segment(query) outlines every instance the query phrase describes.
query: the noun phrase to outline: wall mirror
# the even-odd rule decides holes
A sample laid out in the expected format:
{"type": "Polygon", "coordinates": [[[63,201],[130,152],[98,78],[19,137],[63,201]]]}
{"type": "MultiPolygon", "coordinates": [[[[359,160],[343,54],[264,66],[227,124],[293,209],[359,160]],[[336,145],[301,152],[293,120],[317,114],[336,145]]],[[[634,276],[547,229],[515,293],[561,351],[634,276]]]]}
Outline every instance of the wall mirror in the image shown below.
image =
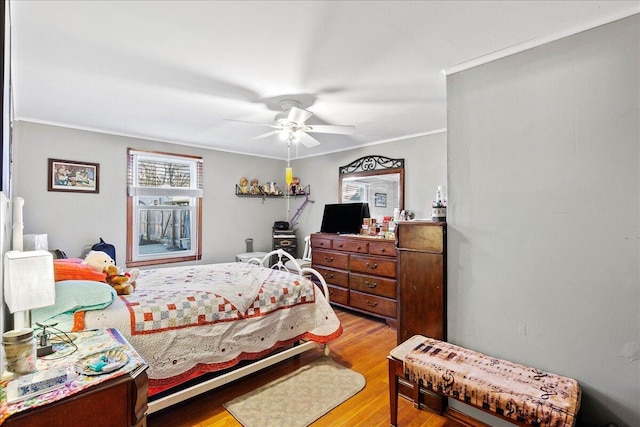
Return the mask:
{"type": "Polygon", "coordinates": [[[404,210],[404,159],[393,159],[381,156],[365,156],[339,168],[339,203],[368,202],[370,211],[371,217],[381,220],[385,216],[392,216],[395,208],[404,210]]]}

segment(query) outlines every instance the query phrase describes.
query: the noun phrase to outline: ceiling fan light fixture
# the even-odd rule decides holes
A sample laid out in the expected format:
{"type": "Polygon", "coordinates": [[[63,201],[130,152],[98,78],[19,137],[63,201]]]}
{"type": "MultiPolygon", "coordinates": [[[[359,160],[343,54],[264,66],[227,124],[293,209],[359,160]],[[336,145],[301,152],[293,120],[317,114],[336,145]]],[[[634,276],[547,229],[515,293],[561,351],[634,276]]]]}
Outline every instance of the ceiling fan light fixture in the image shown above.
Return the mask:
{"type": "Polygon", "coordinates": [[[292,108],[289,112],[287,117],[288,121],[292,122],[298,125],[303,125],[306,120],[313,114],[307,111],[297,108],[292,108]]]}
{"type": "Polygon", "coordinates": [[[290,137],[290,141],[296,144],[300,141],[300,137],[297,131],[293,131],[295,132],[291,132],[290,137]]]}

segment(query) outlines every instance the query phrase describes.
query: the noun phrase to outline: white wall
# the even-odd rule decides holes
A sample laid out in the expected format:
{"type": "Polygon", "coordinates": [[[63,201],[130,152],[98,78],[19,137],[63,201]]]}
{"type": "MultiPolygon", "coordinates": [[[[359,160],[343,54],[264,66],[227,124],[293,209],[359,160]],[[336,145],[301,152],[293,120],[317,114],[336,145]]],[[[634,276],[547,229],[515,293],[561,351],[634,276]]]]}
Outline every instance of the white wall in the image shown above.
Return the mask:
{"type": "Polygon", "coordinates": [[[25,201],[24,212],[25,233],[48,233],[49,249],[62,249],[70,257],[80,257],[86,246],[97,242],[101,238],[117,246],[117,265],[124,266],[126,250],[126,155],[127,147],[202,156],[204,160],[203,244],[203,263],[234,261],[237,253],[245,252],[245,238],[254,238],[254,250],[271,251],[271,227],[286,214],[286,201],[279,199],[243,198],[235,196],[235,185],[242,175],[262,181],[284,180],[284,161],[274,160],[110,135],[25,122],[14,123],[13,158],[14,164],[13,195],[23,197],[25,201]],[[100,194],[47,192],[47,176],[48,158],[100,163],[100,194]]]}
{"type": "MultiPolygon", "coordinates": [[[[448,253],[449,341],[497,356],[575,378],[583,385],[582,420],[587,425],[604,425],[605,421],[628,427],[640,425],[640,186],[639,83],[640,19],[637,15],[506,58],[448,76],[448,180],[449,184],[448,253]]],[[[496,426],[495,419],[473,413],[496,426]]],[[[462,411],[471,412],[466,406],[451,404],[462,411]]]]}

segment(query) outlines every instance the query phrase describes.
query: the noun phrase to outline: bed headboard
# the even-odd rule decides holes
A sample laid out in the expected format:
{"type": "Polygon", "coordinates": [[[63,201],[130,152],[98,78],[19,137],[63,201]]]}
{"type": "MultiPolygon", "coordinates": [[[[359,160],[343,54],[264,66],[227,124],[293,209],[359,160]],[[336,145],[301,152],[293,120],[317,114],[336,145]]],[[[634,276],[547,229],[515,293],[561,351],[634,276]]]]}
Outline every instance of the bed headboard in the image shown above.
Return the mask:
{"type": "MultiPolygon", "coordinates": [[[[12,224],[11,205],[8,199],[4,193],[0,191],[0,254],[1,258],[0,263],[0,293],[1,297],[0,306],[0,332],[4,333],[8,324],[9,314],[5,312],[3,279],[4,275],[3,266],[4,255],[6,251],[10,249],[12,224]]],[[[4,365],[4,353],[0,351],[0,374],[2,373],[4,365]]]]}

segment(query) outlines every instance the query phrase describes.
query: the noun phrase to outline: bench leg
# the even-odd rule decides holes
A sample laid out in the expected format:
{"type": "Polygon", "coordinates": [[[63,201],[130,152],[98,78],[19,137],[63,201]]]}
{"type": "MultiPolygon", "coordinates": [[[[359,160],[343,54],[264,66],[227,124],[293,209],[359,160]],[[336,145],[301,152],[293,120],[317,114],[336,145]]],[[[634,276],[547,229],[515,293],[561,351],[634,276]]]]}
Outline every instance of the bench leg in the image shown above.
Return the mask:
{"type": "Polygon", "coordinates": [[[397,427],[398,398],[398,388],[399,380],[396,374],[396,367],[394,361],[390,358],[388,363],[389,375],[389,387],[390,409],[390,427],[397,427]]]}
{"type": "Polygon", "coordinates": [[[418,409],[420,409],[420,405],[421,401],[420,400],[420,395],[421,381],[419,378],[416,382],[412,382],[413,388],[413,394],[412,398],[414,403],[414,407],[418,409]]]}

